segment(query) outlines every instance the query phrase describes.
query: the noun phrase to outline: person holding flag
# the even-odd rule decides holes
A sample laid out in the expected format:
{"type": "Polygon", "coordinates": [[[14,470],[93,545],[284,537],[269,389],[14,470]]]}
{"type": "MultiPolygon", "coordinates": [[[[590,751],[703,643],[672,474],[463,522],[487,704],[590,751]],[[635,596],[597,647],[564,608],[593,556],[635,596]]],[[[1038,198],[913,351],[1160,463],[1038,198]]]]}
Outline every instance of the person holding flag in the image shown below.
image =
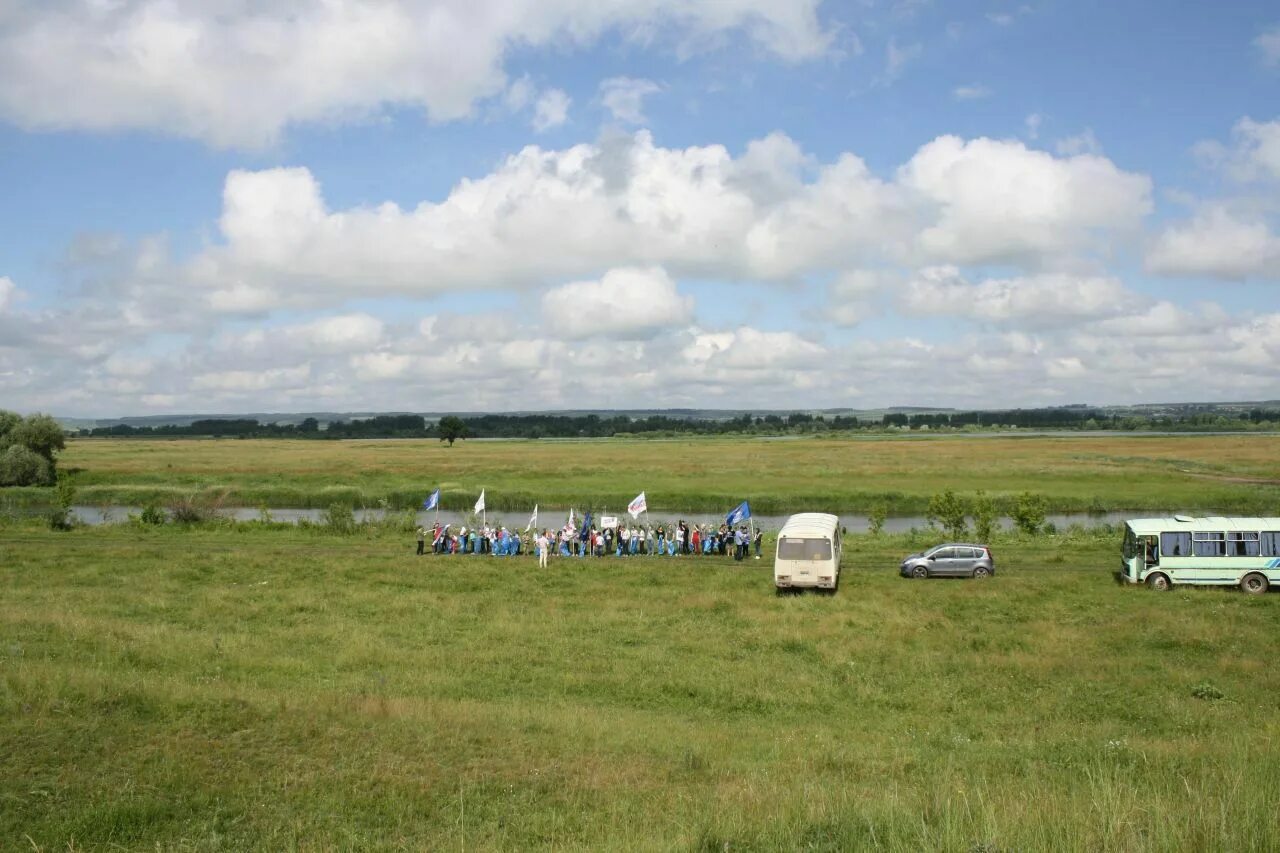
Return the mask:
{"type": "Polygon", "coordinates": [[[754,526],[748,501],[744,501],[728,513],[726,517],[726,524],[731,532],[741,526],[743,521],[750,521],[750,533],[740,536],[734,535],[735,549],[735,559],[745,559],[748,555],[749,548],[752,541],[756,539],[754,526]]]}
{"type": "Polygon", "coordinates": [[[592,515],[592,511],[588,511],[584,514],[577,538],[579,542],[579,557],[586,557],[591,549],[591,537],[592,529],[591,525],[592,515]]]}

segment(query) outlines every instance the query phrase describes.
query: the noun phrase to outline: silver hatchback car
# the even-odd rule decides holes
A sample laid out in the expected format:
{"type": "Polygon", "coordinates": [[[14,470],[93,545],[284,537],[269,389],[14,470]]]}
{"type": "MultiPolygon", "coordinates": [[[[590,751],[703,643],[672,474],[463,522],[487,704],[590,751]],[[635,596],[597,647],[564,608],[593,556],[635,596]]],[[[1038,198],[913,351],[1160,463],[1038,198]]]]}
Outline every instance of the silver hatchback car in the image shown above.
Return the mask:
{"type": "Polygon", "coordinates": [[[914,578],[943,577],[962,577],[985,578],[995,575],[994,557],[988,546],[966,543],[946,543],[909,556],[902,561],[900,568],[900,576],[914,578]]]}

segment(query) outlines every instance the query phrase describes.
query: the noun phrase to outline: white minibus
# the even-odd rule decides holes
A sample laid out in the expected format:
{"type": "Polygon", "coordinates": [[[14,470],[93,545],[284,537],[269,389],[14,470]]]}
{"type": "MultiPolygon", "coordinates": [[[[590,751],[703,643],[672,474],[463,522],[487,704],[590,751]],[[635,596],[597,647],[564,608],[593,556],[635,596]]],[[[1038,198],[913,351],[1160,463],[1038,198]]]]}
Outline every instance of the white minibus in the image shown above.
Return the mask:
{"type": "Polygon", "coordinates": [[[774,572],[777,590],[812,588],[834,592],[838,588],[841,556],[841,539],[837,515],[822,513],[803,513],[790,516],[778,536],[774,572]]]}

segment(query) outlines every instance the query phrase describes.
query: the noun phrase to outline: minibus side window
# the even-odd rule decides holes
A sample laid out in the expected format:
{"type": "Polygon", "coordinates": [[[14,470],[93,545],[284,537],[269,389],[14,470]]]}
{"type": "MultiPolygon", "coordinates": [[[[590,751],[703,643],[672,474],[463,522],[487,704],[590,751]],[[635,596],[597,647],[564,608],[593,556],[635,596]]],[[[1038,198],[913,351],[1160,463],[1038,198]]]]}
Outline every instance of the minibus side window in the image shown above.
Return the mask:
{"type": "Polygon", "coordinates": [[[1166,557],[1183,557],[1191,555],[1191,534],[1187,532],[1175,532],[1173,533],[1162,533],[1160,537],[1161,545],[1160,544],[1161,554],[1166,557]]]}

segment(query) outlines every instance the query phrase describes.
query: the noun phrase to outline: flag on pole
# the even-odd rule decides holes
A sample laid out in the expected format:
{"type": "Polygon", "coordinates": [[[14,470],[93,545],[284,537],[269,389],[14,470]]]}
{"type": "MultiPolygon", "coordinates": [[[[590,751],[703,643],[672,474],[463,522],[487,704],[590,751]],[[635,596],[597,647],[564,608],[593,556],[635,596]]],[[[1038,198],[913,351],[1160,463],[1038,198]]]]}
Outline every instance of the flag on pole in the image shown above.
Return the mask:
{"type": "Polygon", "coordinates": [[[423,503],[422,508],[428,511],[433,510],[438,508],[440,496],[440,491],[438,487],[423,503]]]}
{"type": "Polygon", "coordinates": [[[591,511],[587,511],[584,516],[579,531],[579,535],[585,535],[589,531],[592,518],[592,514],[591,511]]]}
{"type": "Polygon", "coordinates": [[[642,513],[647,512],[647,503],[645,493],[642,492],[628,505],[627,510],[633,519],[637,517],[642,513]]]}
{"type": "Polygon", "coordinates": [[[531,517],[529,523],[525,529],[525,533],[536,527],[538,516],[538,506],[536,503],[531,517]]]}
{"type": "Polygon", "coordinates": [[[571,529],[576,529],[576,509],[571,508],[566,526],[566,528],[571,529]]]}
{"type": "Polygon", "coordinates": [[[485,492],[483,489],[474,507],[474,513],[482,513],[486,510],[485,501],[485,492]]]}
{"type": "Polygon", "coordinates": [[[744,501],[728,513],[726,520],[726,524],[731,527],[738,524],[743,521],[751,518],[751,514],[748,502],[744,501]]]}

